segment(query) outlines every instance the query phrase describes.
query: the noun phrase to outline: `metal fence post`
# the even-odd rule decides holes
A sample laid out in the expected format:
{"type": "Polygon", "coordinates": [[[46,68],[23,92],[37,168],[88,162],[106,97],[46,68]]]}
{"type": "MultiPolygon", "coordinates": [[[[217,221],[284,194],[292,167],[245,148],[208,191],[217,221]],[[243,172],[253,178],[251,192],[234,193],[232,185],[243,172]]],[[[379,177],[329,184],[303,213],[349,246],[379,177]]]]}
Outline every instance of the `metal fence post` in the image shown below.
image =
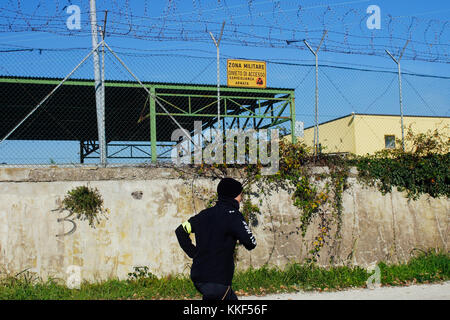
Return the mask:
{"type": "Polygon", "coordinates": [[[96,5],[95,0],[90,0],[90,18],[91,26],[92,44],[93,48],[97,48],[93,53],[94,74],[95,80],[96,105],[97,113],[98,139],[99,143],[100,155],[100,162],[102,166],[106,166],[106,150],[105,127],[105,98],[103,89],[101,72],[100,68],[98,46],[97,24],[96,15],[96,5]]]}
{"type": "Polygon", "coordinates": [[[385,50],[386,52],[397,65],[398,69],[398,73],[399,93],[399,103],[400,107],[401,125],[402,145],[402,150],[405,151],[404,129],[403,112],[402,88],[400,61],[407,46],[409,42],[409,40],[408,39],[405,45],[402,50],[398,59],[395,59],[393,55],[387,50],[385,50]]]}
{"type": "Polygon", "coordinates": [[[296,117],[295,112],[295,98],[293,94],[291,94],[290,97],[290,104],[291,122],[291,134],[292,140],[291,138],[292,143],[296,144],[295,126],[296,117]]]}
{"type": "Polygon", "coordinates": [[[220,121],[220,52],[219,48],[220,42],[222,37],[225,24],[225,20],[222,25],[221,31],[218,40],[216,40],[211,32],[209,32],[210,35],[216,47],[217,59],[217,113],[218,121],[217,119],[219,131],[221,126],[220,121]]]}
{"type": "Polygon", "coordinates": [[[152,163],[156,163],[157,161],[157,153],[156,144],[157,140],[156,129],[156,107],[155,98],[156,92],[154,86],[150,87],[150,135],[151,143],[151,158],[152,163]]]}
{"type": "Polygon", "coordinates": [[[322,44],[327,33],[326,29],[323,34],[322,38],[316,50],[314,51],[311,47],[306,40],[303,41],[310,51],[314,54],[315,58],[315,73],[316,71],[315,80],[315,117],[314,138],[314,153],[316,156],[319,152],[319,131],[318,110],[318,101],[319,97],[318,86],[318,52],[322,44]]]}

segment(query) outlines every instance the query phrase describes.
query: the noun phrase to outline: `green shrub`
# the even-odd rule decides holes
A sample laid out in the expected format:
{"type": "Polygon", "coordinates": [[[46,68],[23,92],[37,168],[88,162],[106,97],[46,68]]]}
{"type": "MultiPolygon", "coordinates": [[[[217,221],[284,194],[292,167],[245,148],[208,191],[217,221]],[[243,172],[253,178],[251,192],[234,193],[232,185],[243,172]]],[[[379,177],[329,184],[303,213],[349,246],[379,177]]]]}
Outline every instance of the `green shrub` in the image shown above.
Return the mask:
{"type": "Polygon", "coordinates": [[[103,208],[103,200],[97,188],[94,189],[87,186],[80,186],[68,191],[67,195],[62,202],[64,209],[76,214],[76,218],[80,220],[88,220],[91,227],[95,227],[95,222],[99,223],[100,218],[106,214],[109,210],[103,208]]]}

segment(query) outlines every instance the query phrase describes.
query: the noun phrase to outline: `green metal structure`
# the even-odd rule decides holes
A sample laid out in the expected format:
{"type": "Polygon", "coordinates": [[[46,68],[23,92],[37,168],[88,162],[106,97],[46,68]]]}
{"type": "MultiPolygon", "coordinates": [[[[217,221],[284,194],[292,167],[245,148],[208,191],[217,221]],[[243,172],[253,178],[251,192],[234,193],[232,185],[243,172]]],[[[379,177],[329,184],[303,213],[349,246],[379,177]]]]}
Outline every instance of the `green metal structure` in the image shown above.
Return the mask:
{"type": "MultiPolygon", "coordinates": [[[[176,143],[171,140],[171,133],[178,128],[171,116],[185,129],[192,133],[194,129],[194,121],[202,121],[203,130],[217,125],[217,86],[207,85],[143,82],[150,92],[151,96],[136,82],[116,81],[105,81],[106,109],[106,137],[109,149],[118,148],[116,152],[109,152],[108,159],[125,158],[146,158],[154,162],[164,159],[164,154],[176,143]],[[139,156],[133,155],[133,151],[141,151],[139,156]],[[162,104],[169,114],[159,105],[162,104]],[[135,144],[141,142],[146,144],[135,144]]],[[[80,142],[80,162],[92,157],[98,148],[95,104],[94,81],[81,79],[67,81],[59,88],[42,108],[38,110],[9,137],[10,140],[74,140],[80,142]]],[[[294,89],[270,88],[263,89],[220,87],[220,117],[223,129],[240,128],[262,129],[284,127],[287,132],[294,132],[295,118],[295,102],[294,89]]],[[[0,118],[0,138],[4,136],[59,83],[62,79],[0,77],[0,105],[3,110],[8,110],[8,117],[0,118]]],[[[296,135],[291,135],[293,143],[296,135]]]]}

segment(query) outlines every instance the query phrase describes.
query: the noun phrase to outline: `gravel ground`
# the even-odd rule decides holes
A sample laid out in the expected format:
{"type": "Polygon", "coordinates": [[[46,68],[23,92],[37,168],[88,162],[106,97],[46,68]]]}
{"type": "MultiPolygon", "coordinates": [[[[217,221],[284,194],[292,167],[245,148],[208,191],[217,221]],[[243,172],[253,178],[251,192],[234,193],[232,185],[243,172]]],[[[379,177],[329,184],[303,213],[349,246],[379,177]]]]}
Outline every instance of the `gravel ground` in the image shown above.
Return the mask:
{"type": "Polygon", "coordinates": [[[240,300],[311,300],[450,300],[450,281],[441,283],[413,285],[405,287],[384,287],[372,289],[353,289],[335,292],[301,292],[277,294],[271,294],[263,296],[239,296],[240,300]]]}

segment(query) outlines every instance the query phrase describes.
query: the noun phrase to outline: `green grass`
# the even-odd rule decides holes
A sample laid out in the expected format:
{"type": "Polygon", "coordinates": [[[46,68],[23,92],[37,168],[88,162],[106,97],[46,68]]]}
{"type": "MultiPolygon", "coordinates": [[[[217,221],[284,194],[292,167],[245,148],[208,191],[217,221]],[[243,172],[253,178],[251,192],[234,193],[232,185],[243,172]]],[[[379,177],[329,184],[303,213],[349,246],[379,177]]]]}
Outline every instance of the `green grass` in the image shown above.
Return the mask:
{"type": "MultiPolygon", "coordinates": [[[[127,280],[112,280],[96,283],[90,283],[84,282],[79,289],[68,289],[62,282],[53,279],[43,282],[25,273],[16,277],[7,277],[0,280],[0,299],[41,299],[63,300],[106,299],[110,300],[125,299],[187,299],[200,298],[190,279],[181,275],[158,278],[148,273],[144,275],[135,273],[127,280]]],[[[233,282],[233,288],[239,295],[262,294],[288,292],[303,290],[314,290],[325,291],[340,290],[355,287],[365,287],[369,275],[364,268],[342,266],[338,267],[324,268],[313,265],[292,264],[283,270],[275,268],[264,267],[236,273],[233,282]]],[[[446,253],[429,251],[418,255],[405,264],[389,265],[382,262],[378,264],[381,272],[381,283],[385,286],[407,285],[417,283],[429,283],[450,280],[450,255],[446,253]]]]}
{"type": "MultiPolygon", "coordinates": [[[[291,292],[300,290],[309,291],[307,290],[333,291],[351,288],[359,288],[366,287],[366,282],[371,273],[360,267],[351,267],[343,266],[337,267],[323,268],[313,265],[304,265],[294,264],[283,270],[261,268],[256,270],[252,269],[239,273],[235,276],[234,287],[240,294],[260,294],[286,292],[291,292]]],[[[429,283],[450,280],[450,255],[442,253],[434,253],[429,251],[411,259],[408,263],[394,265],[388,265],[382,262],[378,264],[380,271],[381,284],[385,286],[406,285],[417,283],[429,283]]]]}

